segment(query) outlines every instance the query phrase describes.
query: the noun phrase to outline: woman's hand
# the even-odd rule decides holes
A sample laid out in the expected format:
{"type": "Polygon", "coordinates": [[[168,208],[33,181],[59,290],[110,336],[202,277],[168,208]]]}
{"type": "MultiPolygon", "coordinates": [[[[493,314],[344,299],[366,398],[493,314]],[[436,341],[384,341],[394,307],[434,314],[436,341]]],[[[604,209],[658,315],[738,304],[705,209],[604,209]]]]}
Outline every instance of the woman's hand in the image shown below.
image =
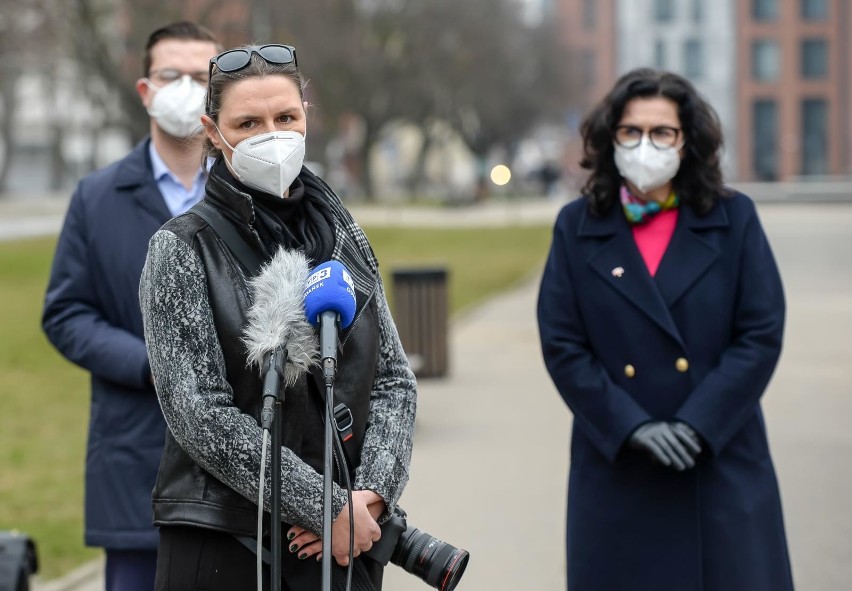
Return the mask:
{"type": "Polygon", "coordinates": [[[353,499],[355,494],[362,496],[366,499],[368,509],[372,517],[376,520],[380,517],[385,510],[386,504],[383,498],[375,492],[368,490],[362,490],[353,492],[353,499]]]}
{"type": "Polygon", "coordinates": [[[681,422],[669,423],[662,421],[650,421],[637,428],[629,439],[630,447],[646,452],[652,460],[680,471],[692,468],[696,465],[695,458],[702,452],[698,436],[692,428],[681,422]]]}
{"type": "MultiPolygon", "coordinates": [[[[380,501],[383,506],[382,497],[371,491],[352,491],[352,502],[354,521],[354,534],[353,557],[356,557],[372,548],[373,542],[380,540],[381,531],[376,520],[381,511],[374,516],[369,507],[372,507],[374,512],[380,501]]],[[[347,503],[332,524],[332,554],[339,565],[347,566],[349,562],[349,507],[347,503]]]]}
{"type": "MultiPolygon", "coordinates": [[[[353,491],[353,509],[355,520],[355,541],[353,557],[369,550],[374,542],[380,540],[381,532],[376,521],[385,509],[385,502],[377,493],[367,490],[353,491]]],[[[287,534],[289,552],[296,553],[301,560],[313,557],[318,561],[322,559],[322,539],[312,532],[294,525],[287,534]]],[[[341,566],[348,566],[349,536],[349,508],[347,503],[332,524],[332,554],[341,566]]]]}
{"type": "Polygon", "coordinates": [[[322,541],[320,537],[314,533],[294,525],[288,532],[287,537],[287,548],[292,553],[297,553],[298,557],[303,560],[315,555],[317,560],[321,559],[322,551],[322,541]]]}

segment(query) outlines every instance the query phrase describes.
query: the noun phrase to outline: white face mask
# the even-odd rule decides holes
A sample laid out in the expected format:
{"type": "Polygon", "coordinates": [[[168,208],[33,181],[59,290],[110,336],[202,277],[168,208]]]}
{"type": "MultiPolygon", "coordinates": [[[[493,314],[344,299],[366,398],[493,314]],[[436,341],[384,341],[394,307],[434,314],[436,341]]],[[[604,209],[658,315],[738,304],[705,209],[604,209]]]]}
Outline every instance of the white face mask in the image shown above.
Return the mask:
{"type": "Polygon", "coordinates": [[[643,193],[662,187],[676,175],[680,165],[679,147],[659,149],[652,145],[648,136],[643,136],[639,145],[633,148],[628,148],[615,144],[615,163],[621,175],[630,182],[643,193]]]}
{"type": "Polygon", "coordinates": [[[276,131],[260,134],[241,141],[234,147],[229,144],[217,127],[220,136],[227,146],[233,150],[231,161],[225,160],[230,170],[239,181],[248,186],[284,198],[288,190],[301,171],[305,153],[305,138],[301,133],[293,131],[276,131]]]}
{"type": "Polygon", "coordinates": [[[146,81],[148,85],[156,91],[148,109],[149,115],[156,120],[159,127],[171,136],[178,138],[186,138],[203,130],[200,119],[204,112],[204,99],[206,88],[197,83],[187,74],[178,79],[160,88],[153,84],[150,80],[146,81]]]}

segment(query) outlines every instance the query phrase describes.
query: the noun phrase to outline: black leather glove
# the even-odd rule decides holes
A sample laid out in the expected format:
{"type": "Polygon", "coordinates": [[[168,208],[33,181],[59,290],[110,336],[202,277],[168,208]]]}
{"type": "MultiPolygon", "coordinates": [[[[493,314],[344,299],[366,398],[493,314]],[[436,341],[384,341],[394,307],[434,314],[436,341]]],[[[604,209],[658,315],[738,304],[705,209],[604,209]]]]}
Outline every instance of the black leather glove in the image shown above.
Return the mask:
{"type": "Polygon", "coordinates": [[[686,423],[678,421],[674,421],[669,423],[676,435],[687,445],[689,449],[694,451],[693,456],[694,458],[701,453],[703,444],[702,439],[692,427],[686,423]]]}
{"type": "Polygon", "coordinates": [[[701,444],[698,436],[692,428],[681,422],[668,423],[663,421],[651,421],[638,427],[631,436],[629,442],[630,447],[647,453],[653,460],[677,470],[682,471],[695,466],[695,458],[701,451],[701,444]]]}

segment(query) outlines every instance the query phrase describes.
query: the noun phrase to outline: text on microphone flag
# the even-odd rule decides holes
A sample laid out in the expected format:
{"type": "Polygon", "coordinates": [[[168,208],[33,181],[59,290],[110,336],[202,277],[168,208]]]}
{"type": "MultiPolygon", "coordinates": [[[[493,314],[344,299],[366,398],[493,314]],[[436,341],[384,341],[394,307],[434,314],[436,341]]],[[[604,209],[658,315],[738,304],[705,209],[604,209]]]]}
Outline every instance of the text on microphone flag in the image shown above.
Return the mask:
{"type": "Polygon", "coordinates": [[[324,267],[318,269],[311,273],[307,280],[306,285],[306,289],[310,287],[319,281],[330,278],[331,276],[331,267],[324,267]]]}

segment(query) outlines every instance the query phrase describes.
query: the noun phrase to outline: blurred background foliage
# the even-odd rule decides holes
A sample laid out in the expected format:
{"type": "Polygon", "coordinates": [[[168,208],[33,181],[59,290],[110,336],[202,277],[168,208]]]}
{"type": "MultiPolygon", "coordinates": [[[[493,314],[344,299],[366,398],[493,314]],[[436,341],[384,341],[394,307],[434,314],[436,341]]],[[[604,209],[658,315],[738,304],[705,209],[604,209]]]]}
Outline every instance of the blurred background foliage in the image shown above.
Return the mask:
{"type": "Polygon", "coordinates": [[[87,172],[117,158],[148,132],[148,120],[133,85],[142,75],[141,56],[148,33],[160,26],[185,17],[209,26],[227,47],[253,42],[280,42],[296,45],[301,69],[309,81],[309,100],[313,104],[308,156],[352,196],[375,197],[376,151],[381,140],[404,129],[410,145],[404,165],[392,158],[384,175],[392,178],[410,195],[422,195],[430,154],[442,148],[465,151],[472,179],[457,190],[448,180],[443,192],[463,191],[467,199],[484,195],[489,160],[495,153],[510,156],[523,138],[542,126],[560,123],[572,98],[573,61],[560,39],[556,20],[525,21],[519,0],[193,0],[178,3],[167,0],[0,0],[0,190],[27,190],[17,173],[12,187],[8,173],[15,158],[25,168],[28,155],[47,145],[36,183],[48,191],[65,190],[87,172]],[[21,131],[22,119],[31,122],[21,131]]]}

